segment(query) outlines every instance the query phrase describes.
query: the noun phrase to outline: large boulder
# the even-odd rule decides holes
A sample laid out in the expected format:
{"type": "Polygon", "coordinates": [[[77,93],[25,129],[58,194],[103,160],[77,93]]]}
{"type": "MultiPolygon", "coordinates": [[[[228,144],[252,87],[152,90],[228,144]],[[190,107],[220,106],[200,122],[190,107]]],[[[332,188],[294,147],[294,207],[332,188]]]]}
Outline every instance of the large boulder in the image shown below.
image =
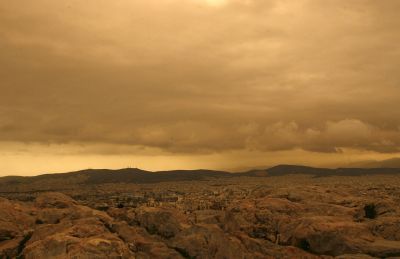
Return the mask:
{"type": "Polygon", "coordinates": [[[234,236],[238,238],[245,247],[254,258],[304,258],[311,259],[322,258],[319,256],[313,255],[299,248],[291,246],[280,246],[277,244],[272,243],[266,240],[252,238],[242,233],[235,233],[234,236]]]}
{"type": "Polygon", "coordinates": [[[182,256],[175,250],[169,247],[161,240],[156,237],[149,235],[145,229],[138,227],[134,227],[129,225],[125,222],[116,222],[112,227],[113,231],[125,242],[132,251],[134,251],[137,258],[181,258],[182,256]]]}
{"type": "Polygon", "coordinates": [[[69,208],[73,206],[78,204],[77,202],[65,194],[53,192],[49,192],[40,195],[37,197],[34,204],[36,208],[42,209],[49,208],[62,209],[69,208]]]}
{"type": "Polygon", "coordinates": [[[100,211],[89,208],[88,207],[79,205],[78,203],[71,198],[63,194],[59,193],[55,193],[45,193],[38,196],[35,201],[34,205],[36,209],[36,222],[42,224],[57,224],[64,220],[74,220],[89,217],[95,217],[100,219],[106,222],[111,222],[112,218],[105,212],[100,211]]]}
{"type": "Polygon", "coordinates": [[[21,245],[23,244],[24,237],[19,237],[4,241],[0,241],[0,258],[17,258],[21,251],[22,247],[21,245]]]}
{"type": "Polygon", "coordinates": [[[245,200],[227,209],[226,216],[224,220],[224,229],[229,232],[233,232],[242,231],[246,233],[251,237],[265,239],[273,242],[277,242],[278,228],[279,224],[286,219],[299,217],[304,210],[303,206],[301,204],[280,198],[273,198],[265,197],[265,198],[253,200],[245,200]]]}
{"type": "Polygon", "coordinates": [[[136,210],[136,218],[138,225],[144,228],[151,234],[155,234],[167,239],[173,237],[183,229],[188,226],[187,218],[179,211],[175,209],[169,208],[161,208],[145,207],[141,207],[136,210]]]}
{"type": "Polygon", "coordinates": [[[348,218],[342,218],[323,216],[315,216],[288,222],[279,226],[280,239],[279,243],[283,245],[292,245],[316,254],[337,256],[342,254],[351,253],[362,253],[363,249],[362,248],[374,241],[374,237],[369,231],[367,226],[363,224],[346,220],[348,218]]]}
{"type": "Polygon", "coordinates": [[[392,217],[384,217],[380,218],[375,221],[371,222],[371,225],[370,225],[372,233],[385,239],[395,241],[400,241],[400,217],[396,217],[390,216],[392,217]]]}
{"type": "Polygon", "coordinates": [[[115,258],[132,258],[134,254],[125,243],[118,236],[111,232],[106,224],[96,217],[71,220],[72,221],[65,220],[56,225],[48,224],[42,225],[36,229],[31,238],[26,244],[23,254],[26,258],[115,258]]]}
{"type": "Polygon", "coordinates": [[[0,258],[10,258],[17,257],[21,250],[26,239],[29,238],[31,232],[32,232],[35,225],[35,221],[34,212],[31,206],[1,198],[0,199],[0,258]]]}
{"type": "Polygon", "coordinates": [[[246,249],[238,239],[225,234],[218,226],[204,224],[193,226],[181,232],[169,242],[169,246],[180,252],[185,258],[251,258],[251,254],[246,249]]]}

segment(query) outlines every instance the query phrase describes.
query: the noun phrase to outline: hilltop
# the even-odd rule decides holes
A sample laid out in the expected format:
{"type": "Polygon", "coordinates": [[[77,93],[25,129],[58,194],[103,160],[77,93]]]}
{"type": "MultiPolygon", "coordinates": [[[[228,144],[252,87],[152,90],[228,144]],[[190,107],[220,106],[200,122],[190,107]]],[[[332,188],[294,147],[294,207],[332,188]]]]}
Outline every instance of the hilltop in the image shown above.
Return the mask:
{"type": "Polygon", "coordinates": [[[52,174],[46,174],[28,177],[18,176],[8,176],[0,178],[0,186],[2,192],[17,192],[35,190],[56,190],[65,188],[69,186],[105,184],[122,183],[144,184],[168,182],[193,181],[203,181],[213,179],[224,179],[242,177],[276,177],[290,175],[308,175],[314,177],[345,176],[387,175],[396,174],[400,174],[400,168],[339,168],[335,169],[323,168],[317,168],[305,166],[293,165],[279,165],[263,170],[254,170],[238,173],[233,173],[224,171],[206,170],[185,170],[159,171],[155,172],[143,170],[136,168],[128,168],[115,170],[103,169],[90,169],[73,172],[52,174]]]}

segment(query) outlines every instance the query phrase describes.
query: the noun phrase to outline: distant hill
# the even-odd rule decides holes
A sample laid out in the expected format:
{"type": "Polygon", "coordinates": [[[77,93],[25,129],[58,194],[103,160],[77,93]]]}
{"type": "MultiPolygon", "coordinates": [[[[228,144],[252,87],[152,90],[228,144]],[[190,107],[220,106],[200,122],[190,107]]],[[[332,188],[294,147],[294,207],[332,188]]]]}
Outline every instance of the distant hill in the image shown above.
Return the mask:
{"type": "Polygon", "coordinates": [[[293,165],[279,165],[265,170],[255,170],[239,173],[232,173],[223,171],[205,170],[180,170],[152,172],[134,168],[128,168],[116,170],[100,169],[92,169],[66,173],[54,174],[46,174],[32,177],[10,176],[0,178],[0,191],[12,188],[14,186],[23,186],[27,188],[36,186],[36,189],[51,188],[55,189],[70,185],[89,184],[128,183],[136,183],[140,184],[179,181],[198,181],[216,178],[249,177],[262,177],[283,176],[297,174],[304,174],[317,177],[336,176],[356,176],[371,175],[394,174],[400,174],[400,168],[342,168],[332,169],[293,165]]]}
{"type": "Polygon", "coordinates": [[[400,158],[390,158],[392,159],[383,160],[379,161],[373,160],[362,161],[349,164],[348,168],[349,167],[369,168],[400,168],[400,158]]]}
{"type": "Polygon", "coordinates": [[[249,176],[282,176],[296,174],[303,174],[315,176],[319,177],[330,176],[358,176],[369,175],[392,174],[400,174],[400,168],[338,168],[334,169],[322,168],[317,168],[305,166],[291,165],[280,165],[264,170],[256,170],[245,173],[249,176]]]}
{"type": "Polygon", "coordinates": [[[0,177],[0,184],[23,184],[54,181],[61,181],[65,183],[97,184],[108,183],[151,183],[173,181],[202,180],[211,177],[216,177],[221,178],[234,176],[230,173],[221,171],[205,170],[185,170],[163,171],[155,172],[147,171],[135,168],[127,168],[116,170],[102,169],[91,169],[67,173],[47,174],[32,177],[12,176],[0,177]]]}
{"type": "Polygon", "coordinates": [[[317,168],[305,166],[295,165],[279,165],[263,170],[253,170],[246,173],[246,175],[253,176],[260,176],[258,177],[265,176],[282,176],[294,174],[319,175],[329,175],[332,173],[332,169],[322,168],[317,168]]]}

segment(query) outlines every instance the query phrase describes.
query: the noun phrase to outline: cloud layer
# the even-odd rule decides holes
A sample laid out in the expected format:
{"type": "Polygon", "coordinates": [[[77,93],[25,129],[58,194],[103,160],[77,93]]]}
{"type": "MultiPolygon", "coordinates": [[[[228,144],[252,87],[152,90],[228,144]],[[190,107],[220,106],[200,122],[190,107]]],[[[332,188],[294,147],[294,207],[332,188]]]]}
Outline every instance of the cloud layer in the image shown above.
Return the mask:
{"type": "Polygon", "coordinates": [[[127,145],[154,148],[173,153],[202,154],[239,150],[275,151],[299,149],[316,152],[339,152],[346,148],[387,153],[400,151],[400,46],[400,20],[397,12],[400,8],[400,2],[396,0],[334,1],[306,0],[290,1],[265,0],[229,1],[173,0],[61,1],[41,0],[29,2],[19,1],[0,1],[0,141],[47,143],[103,143],[109,145],[127,145]]]}

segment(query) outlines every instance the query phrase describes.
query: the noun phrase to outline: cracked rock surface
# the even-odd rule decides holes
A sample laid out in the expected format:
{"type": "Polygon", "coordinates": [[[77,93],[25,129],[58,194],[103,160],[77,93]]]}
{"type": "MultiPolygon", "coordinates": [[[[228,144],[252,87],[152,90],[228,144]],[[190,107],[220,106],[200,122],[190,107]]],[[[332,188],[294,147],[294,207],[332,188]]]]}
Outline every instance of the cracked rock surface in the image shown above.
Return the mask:
{"type": "MultiPolygon", "coordinates": [[[[154,185],[143,187],[153,192],[170,194],[175,189],[181,196],[176,200],[170,199],[166,202],[148,202],[135,205],[118,200],[118,205],[99,210],[82,200],[86,197],[85,192],[95,191],[82,189],[69,192],[45,192],[35,194],[34,199],[26,201],[0,198],[0,258],[186,258],[390,258],[400,257],[400,218],[399,191],[395,185],[389,186],[385,184],[373,186],[367,185],[353,186],[334,182],[335,178],[329,180],[312,180],[299,184],[286,184],[246,183],[244,178],[241,183],[227,182],[203,182],[194,187],[194,183],[184,183],[177,185],[171,183],[166,186],[154,185]],[[70,198],[78,193],[80,199],[70,198]]],[[[142,187],[126,186],[121,187],[117,185],[103,186],[98,195],[105,197],[110,194],[104,190],[114,190],[110,199],[115,199],[115,189],[121,194],[129,192],[132,187],[137,194],[142,187]]]]}

